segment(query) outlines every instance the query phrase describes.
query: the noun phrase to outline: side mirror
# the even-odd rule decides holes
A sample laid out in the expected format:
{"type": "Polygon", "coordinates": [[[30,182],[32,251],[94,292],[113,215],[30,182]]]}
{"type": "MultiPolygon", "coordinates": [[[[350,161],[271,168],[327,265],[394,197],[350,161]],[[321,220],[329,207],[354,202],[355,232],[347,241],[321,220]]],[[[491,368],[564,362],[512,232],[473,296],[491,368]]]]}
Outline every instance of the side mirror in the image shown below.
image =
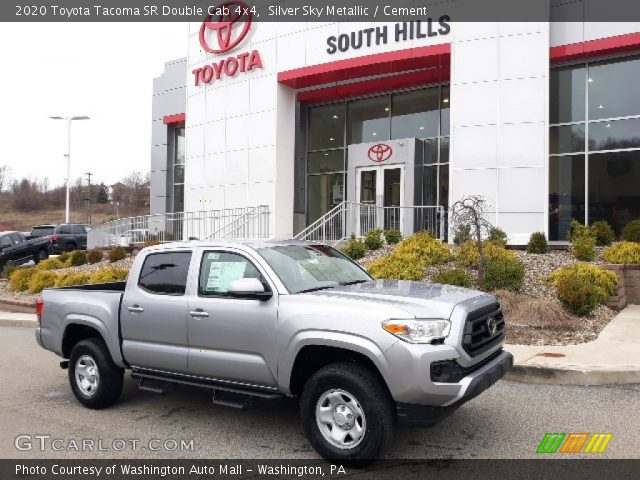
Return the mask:
{"type": "Polygon", "coordinates": [[[228,294],[235,297],[250,298],[254,298],[262,300],[266,300],[272,297],[273,293],[269,291],[266,291],[262,283],[256,278],[245,278],[232,281],[229,284],[228,294]]]}

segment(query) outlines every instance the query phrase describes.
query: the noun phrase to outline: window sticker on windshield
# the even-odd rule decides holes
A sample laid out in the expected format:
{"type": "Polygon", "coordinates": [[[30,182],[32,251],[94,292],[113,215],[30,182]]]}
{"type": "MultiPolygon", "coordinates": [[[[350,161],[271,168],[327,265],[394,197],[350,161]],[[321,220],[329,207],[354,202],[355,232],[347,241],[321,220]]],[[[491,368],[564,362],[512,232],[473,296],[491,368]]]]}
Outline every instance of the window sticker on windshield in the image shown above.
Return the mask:
{"type": "Polygon", "coordinates": [[[212,252],[207,254],[207,260],[218,260],[220,256],[220,254],[218,253],[212,252]]]}
{"type": "Polygon", "coordinates": [[[246,262],[213,262],[210,266],[208,279],[207,280],[207,291],[223,292],[223,293],[228,291],[229,283],[232,281],[244,278],[246,266],[246,262]]]}

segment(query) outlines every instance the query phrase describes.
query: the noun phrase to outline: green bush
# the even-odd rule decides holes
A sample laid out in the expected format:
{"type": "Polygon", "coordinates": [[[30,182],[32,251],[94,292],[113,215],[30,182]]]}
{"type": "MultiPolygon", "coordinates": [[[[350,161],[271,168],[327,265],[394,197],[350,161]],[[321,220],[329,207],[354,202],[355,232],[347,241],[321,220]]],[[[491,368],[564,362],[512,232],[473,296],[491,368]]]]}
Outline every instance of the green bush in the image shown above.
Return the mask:
{"type": "Polygon", "coordinates": [[[95,264],[101,262],[103,258],[103,254],[101,250],[97,249],[92,249],[87,252],[87,260],[89,264],[95,264]]]}
{"type": "Polygon", "coordinates": [[[128,276],[128,269],[116,268],[112,267],[108,267],[97,271],[90,276],[89,283],[93,284],[106,283],[118,282],[122,281],[126,281],[128,276]]]}
{"type": "Polygon", "coordinates": [[[402,239],[402,235],[400,231],[398,230],[392,229],[388,229],[383,232],[386,241],[389,245],[393,245],[399,243],[402,239]]]}
{"type": "Polygon", "coordinates": [[[50,288],[55,286],[59,275],[51,270],[39,270],[33,275],[31,277],[29,281],[29,291],[32,293],[39,293],[46,288],[50,288]]]}
{"type": "Polygon", "coordinates": [[[610,295],[615,294],[618,278],[616,273],[597,266],[579,262],[557,270],[548,277],[547,281],[555,286],[558,299],[568,311],[577,315],[586,315],[593,311],[597,305],[605,303],[610,295]]]}
{"type": "Polygon", "coordinates": [[[368,232],[365,237],[364,243],[368,249],[373,250],[377,250],[383,245],[383,241],[381,237],[382,233],[382,229],[375,229],[368,232]]]}
{"type": "Polygon", "coordinates": [[[60,261],[59,258],[51,258],[43,260],[38,264],[36,268],[40,270],[56,270],[66,268],[69,266],[64,262],[60,261]]]}
{"type": "Polygon", "coordinates": [[[78,273],[68,272],[59,276],[56,282],[56,287],[63,287],[80,285],[84,285],[90,283],[90,279],[91,275],[84,273],[78,273]]]}
{"type": "Polygon", "coordinates": [[[482,281],[482,288],[487,291],[506,290],[515,292],[519,292],[522,288],[524,282],[525,270],[524,265],[515,258],[497,258],[487,263],[482,281]]]}
{"type": "Polygon", "coordinates": [[[593,261],[595,258],[595,251],[596,241],[595,237],[591,236],[574,236],[572,242],[572,251],[575,258],[581,261],[593,261]]]}
{"type": "Polygon", "coordinates": [[[436,283],[452,285],[463,287],[472,287],[473,283],[472,277],[463,269],[453,268],[445,268],[437,271],[432,280],[436,283]]]}
{"type": "Polygon", "coordinates": [[[28,268],[19,268],[14,271],[11,276],[9,283],[9,285],[12,291],[17,292],[27,291],[29,288],[29,282],[31,278],[38,270],[36,267],[32,267],[28,268]]]}
{"type": "Polygon", "coordinates": [[[640,264],[640,243],[634,242],[623,241],[603,250],[602,257],[606,262],[617,264],[640,264]]]}
{"type": "MultiPolygon", "coordinates": [[[[456,262],[460,267],[475,268],[479,266],[480,257],[476,241],[468,241],[461,245],[458,249],[455,256],[456,262]]],[[[499,259],[504,258],[512,260],[517,260],[517,256],[515,252],[508,250],[502,245],[487,241],[484,241],[482,245],[486,263],[499,259]]]]}
{"type": "Polygon", "coordinates": [[[122,247],[116,247],[109,251],[109,259],[110,263],[112,263],[125,259],[127,255],[127,251],[122,247]]]}
{"type": "Polygon", "coordinates": [[[425,271],[417,256],[413,254],[403,253],[396,253],[388,255],[369,264],[368,269],[369,273],[375,278],[379,279],[408,280],[419,281],[424,279],[425,271]]]}
{"type": "Polygon", "coordinates": [[[342,248],[342,252],[346,255],[355,260],[362,258],[366,254],[367,248],[365,244],[361,240],[356,239],[355,234],[352,234],[350,239],[346,246],[342,248]]]}
{"type": "Polygon", "coordinates": [[[453,241],[455,245],[461,245],[471,240],[471,227],[468,225],[460,225],[455,232],[453,241]]]}
{"type": "Polygon", "coordinates": [[[636,242],[640,242],[640,220],[636,220],[628,223],[622,230],[621,239],[625,241],[636,242]]]}
{"type": "Polygon", "coordinates": [[[87,255],[84,251],[80,250],[74,250],[71,254],[70,260],[71,266],[79,266],[87,264],[87,255]]]}
{"type": "Polygon", "coordinates": [[[3,268],[3,277],[9,280],[12,274],[17,268],[15,265],[11,264],[5,264],[3,268]]]}
{"type": "Polygon", "coordinates": [[[413,255],[419,263],[420,267],[424,268],[429,265],[437,265],[446,263],[452,260],[453,256],[448,246],[441,241],[437,239],[429,232],[418,232],[406,238],[399,243],[394,254],[405,255],[413,255]]]}
{"type": "Polygon", "coordinates": [[[501,229],[496,227],[490,228],[489,234],[487,240],[494,243],[499,244],[506,246],[508,242],[508,237],[506,233],[501,229]]]}
{"type": "Polygon", "coordinates": [[[580,237],[584,237],[595,236],[593,231],[590,226],[588,226],[574,219],[570,223],[569,231],[568,229],[567,239],[571,242],[576,238],[580,237]]]}
{"type": "Polygon", "coordinates": [[[549,252],[549,247],[546,238],[545,234],[542,232],[535,232],[531,234],[530,239],[527,246],[527,252],[537,254],[544,254],[549,252]]]}
{"type": "Polygon", "coordinates": [[[64,252],[57,256],[57,260],[58,260],[63,263],[67,263],[70,259],[71,257],[71,253],[69,252],[64,252]]]}
{"type": "Polygon", "coordinates": [[[605,221],[601,220],[602,221],[597,221],[590,225],[592,234],[596,237],[596,246],[607,246],[611,244],[615,239],[615,235],[614,231],[609,223],[605,221]]]}

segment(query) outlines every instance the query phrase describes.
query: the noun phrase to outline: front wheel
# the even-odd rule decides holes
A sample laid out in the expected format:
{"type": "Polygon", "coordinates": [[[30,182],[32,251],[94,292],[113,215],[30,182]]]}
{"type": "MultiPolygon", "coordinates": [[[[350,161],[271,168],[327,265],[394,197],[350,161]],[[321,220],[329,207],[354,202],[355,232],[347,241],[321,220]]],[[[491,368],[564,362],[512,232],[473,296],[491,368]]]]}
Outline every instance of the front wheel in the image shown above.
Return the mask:
{"type": "Polygon", "coordinates": [[[85,406],[92,409],[101,409],[113,405],[119,399],[123,386],[123,370],[114,363],[102,339],[98,338],[91,338],[78,342],[72,349],[69,361],[68,375],[72,391],[78,400],[85,406]]]}
{"type": "Polygon", "coordinates": [[[362,465],[379,457],[391,443],[395,421],[392,399],[380,379],[370,370],[359,365],[345,362],[333,364],[321,369],[312,376],[305,386],[301,399],[301,415],[305,434],[316,451],[325,458],[358,465],[362,465]]]}

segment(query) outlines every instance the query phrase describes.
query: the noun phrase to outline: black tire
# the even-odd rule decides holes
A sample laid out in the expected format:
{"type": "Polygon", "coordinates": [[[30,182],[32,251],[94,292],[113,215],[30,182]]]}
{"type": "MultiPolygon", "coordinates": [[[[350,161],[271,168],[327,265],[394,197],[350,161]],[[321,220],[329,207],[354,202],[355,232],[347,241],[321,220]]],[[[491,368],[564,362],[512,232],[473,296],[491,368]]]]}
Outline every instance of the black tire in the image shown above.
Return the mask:
{"type": "Polygon", "coordinates": [[[77,246],[73,243],[68,243],[65,247],[65,251],[67,252],[71,252],[77,249],[77,246]]]}
{"type": "MultiPolygon", "coordinates": [[[[306,383],[300,400],[300,412],[305,434],[316,451],[326,459],[338,461],[353,466],[363,466],[382,455],[391,443],[395,424],[393,402],[387,390],[378,376],[369,369],[354,363],[342,362],[329,365],[316,372],[306,383]],[[316,408],[321,397],[332,390],[341,390],[346,392],[354,398],[364,414],[364,435],[354,447],[339,448],[326,439],[320,428],[316,415],[316,408]]],[[[328,429],[330,425],[326,424],[324,430],[328,429]]]]}
{"type": "Polygon", "coordinates": [[[48,252],[45,250],[41,250],[37,252],[38,253],[34,256],[33,260],[36,265],[40,263],[42,261],[48,258],[49,256],[48,252]]]}
{"type": "Polygon", "coordinates": [[[114,363],[103,340],[99,338],[91,338],[78,342],[72,349],[69,361],[68,375],[71,388],[78,401],[88,408],[95,409],[100,409],[108,407],[116,403],[120,396],[123,386],[123,377],[124,371],[114,363]],[[97,367],[98,375],[97,387],[89,393],[84,393],[76,379],[76,371],[79,367],[79,361],[86,366],[87,358],[91,359],[97,367]]]}

